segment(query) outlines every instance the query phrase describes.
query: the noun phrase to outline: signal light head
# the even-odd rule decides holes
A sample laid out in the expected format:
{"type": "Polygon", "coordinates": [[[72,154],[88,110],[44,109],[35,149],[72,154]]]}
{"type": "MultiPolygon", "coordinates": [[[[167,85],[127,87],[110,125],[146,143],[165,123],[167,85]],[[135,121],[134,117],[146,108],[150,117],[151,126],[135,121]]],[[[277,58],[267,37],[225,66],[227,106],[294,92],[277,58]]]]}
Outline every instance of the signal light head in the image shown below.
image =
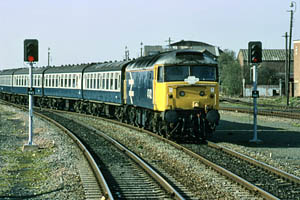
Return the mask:
{"type": "Polygon", "coordinates": [[[31,62],[38,61],[38,40],[32,39],[27,39],[25,40],[24,41],[24,61],[31,62]]]}
{"type": "Polygon", "coordinates": [[[29,62],[33,62],[34,61],[34,57],[32,56],[28,56],[28,60],[29,62]]]}
{"type": "Polygon", "coordinates": [[[250,63],[258,63],[262,62],[262,45],[260,41],[255,41],[253,42],[249,42],[248,45],[248,59],[250,63]]]}

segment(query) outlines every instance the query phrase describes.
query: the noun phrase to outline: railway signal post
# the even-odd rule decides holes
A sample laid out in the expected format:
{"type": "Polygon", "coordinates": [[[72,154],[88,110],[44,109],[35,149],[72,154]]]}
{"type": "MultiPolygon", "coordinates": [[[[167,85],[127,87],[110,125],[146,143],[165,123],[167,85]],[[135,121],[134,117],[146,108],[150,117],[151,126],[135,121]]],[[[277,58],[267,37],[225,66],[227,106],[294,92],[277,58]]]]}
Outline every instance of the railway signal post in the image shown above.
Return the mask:
{"type": "Polygon", "coordinates": [[[248,43],[248,60],[253,66],[253,89],[252,93],[253,103],[253,123],[254,125],[253,130],[254,128],[253,139],[249,142],[258,143],[263,142],[257,138],[257,115],[258,111],[257,106],[257,99],[259,96],[259,92],[257,89],[257,68],[260,62],[261,64],[262,60],[262,45],[260,41],[253,41],[248,43]]]}
{"type": "Polygon", "coordinates": [[[33,63],[38,61],[38,40],[34,39],[28,39],[24,40],[24,60],[25,62],[29,62],[30,67],[29,68],[29,85],[28,89],[29,103],[29,137],[28,144],[25,144],[23,147],[23,151],[26,150],[34,150],[38,148],[38,146],[33,143],[33,97],[34,99],[33,77],[32,73],[33,63]]]}

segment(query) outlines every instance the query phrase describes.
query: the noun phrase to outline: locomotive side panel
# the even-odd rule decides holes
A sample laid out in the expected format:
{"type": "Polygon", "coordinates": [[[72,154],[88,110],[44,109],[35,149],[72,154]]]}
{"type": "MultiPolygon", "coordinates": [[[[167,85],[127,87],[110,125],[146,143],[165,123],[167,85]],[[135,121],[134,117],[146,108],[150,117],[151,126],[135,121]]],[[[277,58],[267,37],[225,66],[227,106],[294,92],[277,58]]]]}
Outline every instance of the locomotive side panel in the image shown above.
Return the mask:
{"type": "Polygon", "coordinates": [[[140,71],[127,71],[126,74],[126,104],[149,109],[153,110],[153,70],[142,70],[140,71]]]}

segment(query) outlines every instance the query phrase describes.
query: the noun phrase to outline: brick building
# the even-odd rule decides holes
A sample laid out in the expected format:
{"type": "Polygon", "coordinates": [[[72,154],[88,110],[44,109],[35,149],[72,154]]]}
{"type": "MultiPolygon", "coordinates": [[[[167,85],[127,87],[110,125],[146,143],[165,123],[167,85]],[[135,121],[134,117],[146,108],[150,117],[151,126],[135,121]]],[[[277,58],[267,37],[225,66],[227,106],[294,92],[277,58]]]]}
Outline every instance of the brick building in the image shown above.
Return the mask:
{"type": "MultiPolygon", "coordinates": [[[[262,62],[259,66],[259,68],[262,67],[268,67],[276,70],[276,79],[278,79],[278,85],[279,83],[280,78],[282,82],[283,92],[285,77],[286,69],[285,71],[286,54],[286,50],[284,49],[263,49],[262,52],[262,62]]],[[[242,78],[246,78],[246,68],[249,64],[248,59],[248,49],[240,49],[237,58],[239,62],[242,69],[242,78]]],[[[292,52],[291,61],[290,78],[290,82],[293,82],[294,78],[294,74],[293,59],[294,61],[293,54],[293,49],[292,52]]],[[[294,93],[292,92],[291,96],[294,93]]],[[[293,84],[291,84],[292,88],[293,84]]],[[[258,76],[259,78],[259,73],[258,76]]],[[[300,76],[299,79],[300,81],[300,76]]]]}

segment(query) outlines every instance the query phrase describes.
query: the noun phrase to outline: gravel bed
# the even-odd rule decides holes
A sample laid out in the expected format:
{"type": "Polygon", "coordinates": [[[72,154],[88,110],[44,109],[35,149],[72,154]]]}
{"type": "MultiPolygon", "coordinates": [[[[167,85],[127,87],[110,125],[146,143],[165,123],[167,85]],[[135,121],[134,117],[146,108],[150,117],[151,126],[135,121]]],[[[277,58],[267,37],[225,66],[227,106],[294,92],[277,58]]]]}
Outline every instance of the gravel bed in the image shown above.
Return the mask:
{"type": "Polygon", "coordinates": [[[248,142],[253,138],[253,116],[248,114],[221,111],[221,121],[213,138],[212,141],[231,149],[249,156],[256,159],[294,175],[300,177],[300,120],[295,120],[282,118],[272,117],[258,116],[258,138],[263,141],[257,144],[248,142]]]}
{"type": "Polygon", "coordinates": [[[34,143],[38,145],[39,149],[35,151],[22,151],[22,146],[28,142],[28,113],[0,104],[0,185],[0,199],[79,199],[85,199],[84,191],[79,174],[78,167],[86,164],[83,156],[81,152],[69,137],[64,135],[59,129],[36,117],[34,119],[34,135],[33,139],[34,143]]]}
{"type": "Polygon", "coordinates": [[[169,174],[172,174],[175,179],[187,188],[200,199],[261,199],[238,185],[225,178],[211,169],[210,169],[196,159],[192,158],[181,151],[176,149],[170,145],[148,135],[140,132],[116,125],[91,117],[84,117],[76,116],[73,114],[68,115],[74,120],[78,120],[105,132],[120,142],[139,155],[149,163],[153,163],[163,169],[169,174]]]}

